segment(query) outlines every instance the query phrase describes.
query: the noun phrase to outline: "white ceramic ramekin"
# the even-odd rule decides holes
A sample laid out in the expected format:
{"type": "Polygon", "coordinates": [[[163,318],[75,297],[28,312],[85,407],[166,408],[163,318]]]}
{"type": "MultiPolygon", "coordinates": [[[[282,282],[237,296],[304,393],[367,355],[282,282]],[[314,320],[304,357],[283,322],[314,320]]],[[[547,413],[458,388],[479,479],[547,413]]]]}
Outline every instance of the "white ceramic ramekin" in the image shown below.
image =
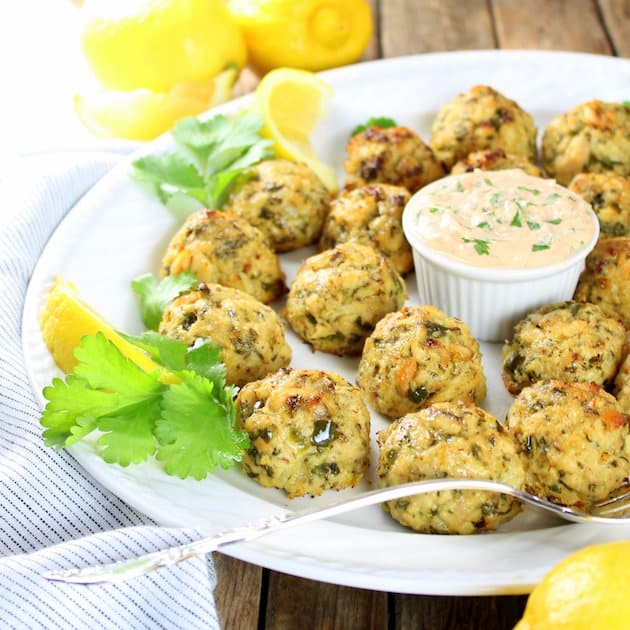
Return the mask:
{"type": "Polygon", "coordinates": [[[402,219],[405,236],[412,247],[420,304],[430,304],[439,308],[448,315],[456,317],[468,325],[473,336],[482,341],[502,342],[511,337],[514,325],[527,314],[543,305],[572,298],[587,255],[593,249],[599,235],[599,225],[596,215],[592,212],[592,219],[595,231],[591,240],[581,249],[562,262],[532,268],[514,269],[496,269],[476,266],[457,261],[437,252],[418,240],[416,226],[412,223],[413,197],[405,208],[402,219]]]}

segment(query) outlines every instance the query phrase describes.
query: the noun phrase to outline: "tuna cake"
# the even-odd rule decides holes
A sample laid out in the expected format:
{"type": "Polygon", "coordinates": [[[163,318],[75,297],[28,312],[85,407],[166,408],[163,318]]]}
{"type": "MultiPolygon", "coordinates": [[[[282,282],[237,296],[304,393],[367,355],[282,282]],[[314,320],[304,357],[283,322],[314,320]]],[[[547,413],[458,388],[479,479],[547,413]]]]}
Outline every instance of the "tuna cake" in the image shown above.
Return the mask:
{"type": "Polygon", "coordinates": [[[162,260],[161,276],[174,275],[187,270],[195,272],[200,282],[215,283],[242,290],[264,303],[271,302],[285,292],[285,277],[281,269],[279,259],[270,247],[264,235],[244,219],[230,212],[204,209],[191,214],[173,237],[162,260]]]}
{"type": "Polygon", "coordinates": [[[314,172],[305,163],[297,163],[281,159],[262,161],[248,169],[238,179],[225,207],[242,217],[265,234],[275,252],[287,252],[315,242],[319,238],[330,200],[330,193],[314,172]]]}
{"type": "Polygon", "coordinates": [[[291,360],[291,349],[285,339],[283,322],[272,308],[263,304],[245,292],[217,284],[201,284],[198,289],[182,295],[175,299],[164,311],[158,331],[163,335],[178,339],[192,346],[197,339],[207,339],[220,350],[221,357],[226,369],[226,382],[240,386],[258,379],[270,372],[288,366],[291,360]]]}
{"type": "Polygon", "coordinates": [[[522,390],[508,411],[506,422],[524,460],[526,489],[536,495],[564,505],[581,507],[605,498],[625,480],[630,468],[630,417],[622,413],[615,398],[593,383],[568,383],[557,380],[545,380],[522,390]]]}
{"type": "Polygon", "coordinates": [[[621,410],[626,414],[630,414],[630,353],[628,353],[616,377],[613,392],[617,400],[621,410]]]}
{"type": "Polygon", "coordinates": [[[469,155],[455,163],[451,170],[451,174],[458,174],[480,170],[487,171],[506,170],[518,168],[525,172],[526,174],[537,177],[543,177],[543,171],[526,157],[508,154],[501,148],[495,148],[472,152],[469,155]]]}
{"type": "Polygon", "coordinates": [[[371,184],[351,190],[342,191],[331,203],[320,241],[320,249],[327,249],[352,239],[362,243],[376,247],[392,264],[399,274],[406,275],[413,267],[412,251],[402,231],[402,212],[411,195],[406,188],[384,184],[371,184]]]}
{"type": "Polygon", "coordinates": [[[347,158],[344,164],[344,169],[347,175],[346,188],[352,188],[373,183],[385,183],[404,187],[413,193],[425,185],[445,175],[443,168],[430,149],[414,131],[402,126],[386,128],[372,126],[353,136],[347,146],[347,158]]]}
{"type": "Polygon", "coordinates": [[[475,404],[481,403],[486,395],[486,382],[481,363],[481,355],[478,342],[474,339],[465,323],[453,317],[448,316],[434,306],[408,306],[384,316],[366,342],[358,368],[357,381],[367,400],[377,411],[390,418],[396,418],[439,402],[451,402],[460,400],[475,404]]]}
{"type": "Polygon", "coordinates": [[[366,339],[378,321],[388,313],[401,307],[407,297],[405,283],[389,261],[374,248],[354,241],[349,241],[306,259],[300,268],[290,288],[285,311],[285,316],[293,331],[314,349],[337,355],[359,355],[366,339]]]}
{"type": "Polygon", "coordinates": [[[512,340],[503,346],[503,380],[509,393],[516,394],[525,387],[544,379],[557,379],[569,382],[591,382],[607,387],[611,385],[623,357],[625,338],[624,326],[618,319],[594,304],[584,302],[569,301],[545,306],[528,315],[515,326],[512,340]]]}
{"type": "Polygon", "coordinates": [[[440,108],[432,125],[430,145],[437,159],[441,161],[447,170],[451,169],[456,162],[465,158],[472,152],[490,149],[501,149],[508,155],[524,158],[536,163],[537,155],[536,139],[537,130],[531,115],[523,110],[517,103],[489,86],[476,85],[466,92],[460,94],[453,100],[440,108]]]}
{"type": "Polygon", "coordinates": [[[568,185],[576,175],[583,172],[598,173],[610,172],[625,176],[630,175],[630,110],[622,103],[606,103],[596,99],[576,106],[567,112],[554,117],[544,131],[542,142],[542,157],[545,170],[562,185],[568,185]]]}
{"type": "Polygon", "coordinates": [[[359,390],[335,373],[316,370],[282,370],[241,388],[236,400],[237,424],[250,435],[250,448],[243,453],[242,468],[244,472],[263,486],[283,489],[291,498],[306,495],[320,495],[326,490],[338,490],[355,486],[362,477],[369,463],[370,417],[359,390]]]}
{"type": "Polygon", "coordinates": [[[592,207],[598,217],[600,225],[600,238],[630,236],[630,178],[612,173],[580,173],[574,177],[568,188],[583,197],[592,207]]]}
{"type": "Polygon", "coordinates": [[[616,238],[600,239],[593,250],[587,257],[585,263],[585,269],[580,277],[575,294],[576,299],[592,302],[612,310],[623,322],[626,328],[630,331],[630,237],[620,237],[616,238]]]}
{"type": "MultiPolygon", "coordinates": [[[[443,478],[468,478],[504,482],[516,488],[523,488],[525,477],[523,465],[512,438],[494,416],[479,408],[460,403],[439,403],[398,419],[378,434],[379,453],[378,474],[378,486],[384,487],[424,480],[443,478]]],[[[503,494],[472,491],[442,491],[389,501],[383,506],[397,522],[418,532],[445,534],[469,534],[495,529],[501,524],[510,520],[521,511],[520,501],[503,494]]]]}

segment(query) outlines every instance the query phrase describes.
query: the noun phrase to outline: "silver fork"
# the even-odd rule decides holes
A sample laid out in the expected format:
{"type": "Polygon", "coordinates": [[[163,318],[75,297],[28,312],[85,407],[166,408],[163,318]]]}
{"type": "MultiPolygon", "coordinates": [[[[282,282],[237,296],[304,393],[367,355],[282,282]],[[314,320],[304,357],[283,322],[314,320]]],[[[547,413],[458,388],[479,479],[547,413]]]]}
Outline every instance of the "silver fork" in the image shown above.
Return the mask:
{"type": "Polygon", "coordinates": [[[452,490],[470,490],[494,492],[512,496],[526,504],[553,514],[565,520],[580,523],[594,523],[610,525],[630,525],[630,517],[623,516],[630,507],[630,486],[625,485],[605,500],[595,504],[586,512],[555,504],[503,483],[491,481],[462,479],[440,479],[414,482],[371,491],[330,505],[298,512],[287,512],[262,519],[256,522],[186,544],[169,548],[130,559],[102,565],[48,572],[43,576],[50,580],[83,584],[106,582],[120,582],[143,575],[160,568],[173,565],[194,557],[214,551],[231,544],[252,540],[283,529],[338,515],[379,503],[423,493],[452,490]]]}

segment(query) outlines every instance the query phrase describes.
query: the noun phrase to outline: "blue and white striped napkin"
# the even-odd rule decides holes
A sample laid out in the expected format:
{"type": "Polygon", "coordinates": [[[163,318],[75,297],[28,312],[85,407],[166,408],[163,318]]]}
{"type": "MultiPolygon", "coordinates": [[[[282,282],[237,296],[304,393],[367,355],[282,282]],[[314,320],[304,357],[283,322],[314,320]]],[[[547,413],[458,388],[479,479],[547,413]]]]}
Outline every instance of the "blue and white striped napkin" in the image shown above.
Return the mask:
{"type": "Polygon", "coordinates": [[[114,561],[193,540],[200,535],[193,529],[163,529],[137,512],[89,478],[69,454],[44,447],[38,422],[40,413],[24,367],[21,345],[21,314],[28,281],[40,253],[53,230],[82,195],[115,164],[119,156],[109,153],[68,153],[25,159],[14,173],[0,180],[0,626],[12,628],[220,628],[212,593],[217,579],[210,559],[199,558],[125,583],[87,586],[50,582],[41,577],[43,571],[114,561]]]}

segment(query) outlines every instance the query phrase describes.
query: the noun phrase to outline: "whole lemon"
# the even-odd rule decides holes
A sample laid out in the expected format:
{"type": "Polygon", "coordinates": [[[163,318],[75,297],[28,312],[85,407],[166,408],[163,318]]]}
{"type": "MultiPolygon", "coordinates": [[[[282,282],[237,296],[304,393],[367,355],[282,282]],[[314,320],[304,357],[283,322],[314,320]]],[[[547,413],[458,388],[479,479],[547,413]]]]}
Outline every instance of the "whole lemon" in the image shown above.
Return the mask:
{"type": "Polygon", "coordinates": [[[165,92],[177,83],[198,82],[213,78],[231,64],[241,68],[246,63],[246,50],[242,33],[223,0],[88,0],[82,9],[81,44],[88,63],[99,81],[108,89],[124,91],[142,88],[157,92],[165,92]]]}
{"type": "Polygon", "coordinates": [[[630,627],[630,541],[619,541],[587,547],[571,555],[554,567],[533,590],[528,600],[524,615],[514,630],[559,630],[563,629],[580,630],[620,630],[630,627]]]}
{"type": "Polygon", "coordinates": [[[373,30],[373,23],[370,6],[366,0],[254,0],[229,0],[229,6],[245,36],[250,61],[262,71],[284,66],[316,71],[357,61],[367,46],[373,30]]]}

